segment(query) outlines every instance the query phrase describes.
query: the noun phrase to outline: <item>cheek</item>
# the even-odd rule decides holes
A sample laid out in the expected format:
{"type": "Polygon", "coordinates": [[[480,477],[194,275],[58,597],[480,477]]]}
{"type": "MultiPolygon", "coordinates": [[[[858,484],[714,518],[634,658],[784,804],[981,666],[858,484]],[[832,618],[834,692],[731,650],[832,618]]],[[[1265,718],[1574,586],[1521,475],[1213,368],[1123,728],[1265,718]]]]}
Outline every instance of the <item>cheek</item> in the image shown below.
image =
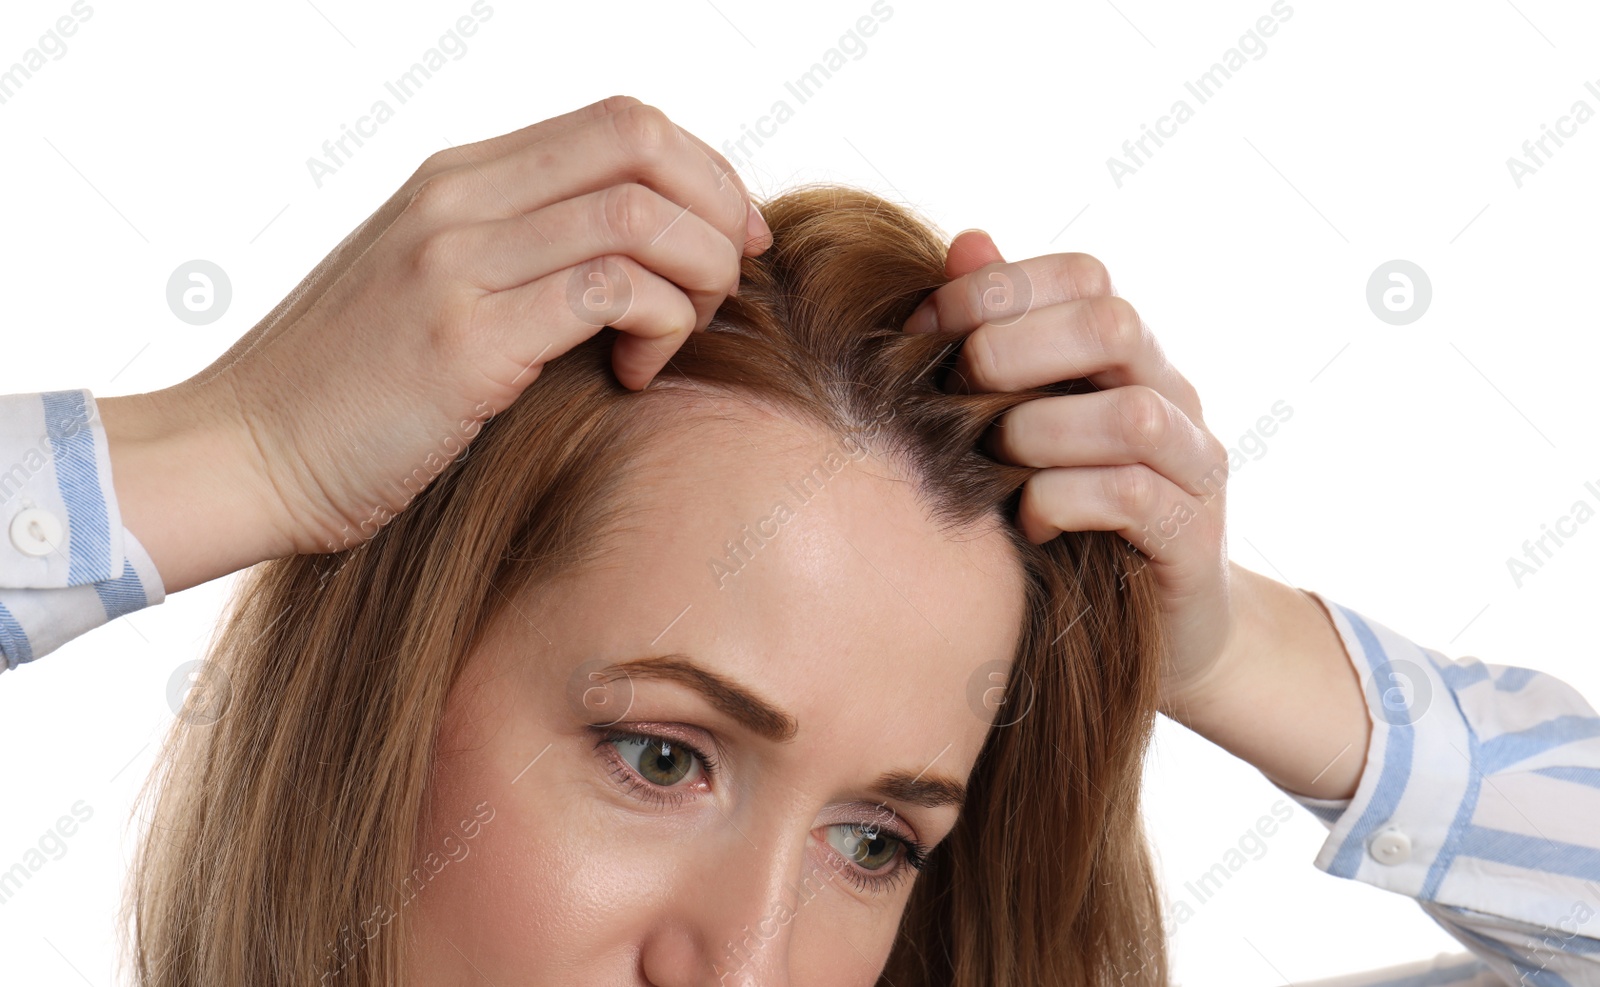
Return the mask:
{"type": "Polygon", "coordinates": [[[549,771],[535,778],[558,754],[555,748],[512,787],[509,773],[482,750],[450,759],[438,772],[432,810],[417,847],[423,889],[408,891],[407,915],[414,946],[411,974],[421,983],[477,983],[483,977],[496,984],[575,982],[583,976],[602,978],[609,964],[625,969],[630,917],[625,905],[649,885],[648,860],[607,847],[605,826],[583,805],[587,792],[573,798],[574,783],[549,771]],[[464,844],[469,852],[440,866],[447,847],[464,844]],[[465,833],[474,819],[480,820],[475,837],[464,839],[465,833]],[[493,818],[480,822],[490,806],[493,818]]]}
{"type": "Polygon", "coordinates": [[[605,858],[573,842],[567,819],[574,799],[562,798],[551,782],[572,758],[542,724],[542,711],[518,700],[519,690],[466,687],[455,693],[441,729],[425,819],[421,820],[411,873],[402,894],[409,937],[407,972],[414,983],[473,984],[485,977],[497,984],[555,982],[596,944],[584,938],[584,929],[603,928],[593,908],[612,888],[617,876],[604,873],[605,858]]]}
{"type": "MultiPolygon", "coordinates": [[[[808,855],[803,866],[815,881],[811,900],[791,909],[780,923],[775,901],[751,902],[749,914],[732,915],[712,901],[718,887],[760,863],[742,855],[736,833],[673,833],[664,823],[631,817],[622,821],[585,776],[577,753],[553,748],[513,787],[504,781],[515,774],[482,749],[452,758],[437,775],[433,810],[418,850],[423,885],[404,909],[412,944],[406,972],[413,982],[446,985],[632,982],[643,953],[654,968],[680,971],[712,962],[725,971],[743,966],[739,959],[781,950],[792,987],[871,987],[893,941],[899,915],[897,907],[867,910],[838,889],[823,887],[827,873],[808,855]],[[495,813],[466,844],[471,852],[428,879],[427,854],[443,860],[445,840],[462,841],[462,820],[487,801],[495,813]],[[726,842],[726,856],[709,849],[726,842]],[[740,950],[741,926],[750,928],[740,950]]],[[[799,901],[800,873],[783,893],[785,901],[799,901]]]]}

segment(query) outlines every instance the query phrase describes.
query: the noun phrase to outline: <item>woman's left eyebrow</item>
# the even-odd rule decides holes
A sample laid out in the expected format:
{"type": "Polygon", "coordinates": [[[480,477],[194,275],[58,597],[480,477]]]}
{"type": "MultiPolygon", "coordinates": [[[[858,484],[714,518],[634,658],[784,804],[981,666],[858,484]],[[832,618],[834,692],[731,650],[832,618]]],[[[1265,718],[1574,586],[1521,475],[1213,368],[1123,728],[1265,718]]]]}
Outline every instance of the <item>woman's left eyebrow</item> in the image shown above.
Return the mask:
{"type": "Polygon", "coordinates": [[[942,776],[928,777],[901,772],[891,772],[880,777],[871,788],[874,793],[885,798],[930,808],[952,805],[958,808],[965,804],[966,790],[963,784],[942,776]]]}

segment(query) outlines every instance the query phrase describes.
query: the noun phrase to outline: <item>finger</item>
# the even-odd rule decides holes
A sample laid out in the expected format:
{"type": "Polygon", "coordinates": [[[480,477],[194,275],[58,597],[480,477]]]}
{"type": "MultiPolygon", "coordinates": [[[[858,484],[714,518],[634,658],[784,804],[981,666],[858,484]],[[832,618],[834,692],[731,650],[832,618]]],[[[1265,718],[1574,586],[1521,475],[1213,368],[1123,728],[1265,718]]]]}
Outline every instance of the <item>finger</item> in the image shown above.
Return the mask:
{"type": "Polygon", "coordinates": [[[613,352],[613,367],[624,386],[640,390],[658,372],[693,329],[698,313],[681,288],[624,255],[595,258],[510,290],[494,293],[481,299],[473,321],[478,338],[472,344],[492,346],[509,355],[517,370],[513,386],[519,390],[531,383],[543,365],[572,349],[604,326],[611,326],[626,335],[618,339],[613,352]]]}
{"type": "Polygon", "coordinates": [[[1229,472],[1226,449],[1212,435],[1195,425],[1175,404],[1153,389],[1139,384],[1086,394],[1040,397],[1011,408],[985,435],[986,448],[999,460],[1036,468],[1144,464],[1187,493],[1207,501],[1223,489],[1229,472]]]}
{"type": "Polygon", "coordinates": [[[743,251],[745,256],[756,256],[772,245],[771,231],[743,180],[724,156],[689,131],[683,130],[683,134],[703,149],[724,180],[735,183],[748,203],[747,238],[743,251]]]}
{"type": "Polygon", "coordinates": [[[1117,295],[1099,295],[1032,309],[1010,324],[982,323],[969,333],[945,382],[946,389],[959,393],[1018,391],[1067,380],[1083,379],[1102,391],[1134,384],[1152,388],[1179,407],[1193,422],[1202,423],[1200,400],[1194,387],[1169,363],[1156,338],[1131,304],[1117,295]]]}
{"type": "Polygon", "coordinates": [[[442,230],[419,245],[420,259],[413,262],[425,270],[437,269],[469,281],[486,292],[505,290],[602,255],[625,254],[685,290],[698,313],[695,326],[702,329],[739,281],[739,253],[724,235],[697,216],[642,185],[627,183],[559,202],[532,214],[442,230]]]}
{"type": "Polygon", "coordinates": [[[626,183],[642,184],[682,209],[688,209],[723,234],[739,254],[748,240],[749,207],[738,185],[728,182],[702,148],[657,108],[640,103],[484,163],[457,168],[432,177],[417,189],[410,208],[423,235],[446,226],[529,214],[565,200],[626,183]]]}
{"type": "Polygon", "coordinates": [[[631,107],[643,105],[641,100],[631,96],[615,95],[580,108],[508,133],[476,142],[448,147],[430,156],[412,177],[425,178],[451,168],[471,164],[480,165],[554,136],[572,131],[631,107]]]}
{"type": "Polygon", "coordinates": [[[949,247],[945,263],[945,274],[947,278],[954,279],[975,271],[989,264],[1003,262],[1003,257],[990,236],[984,230],[970,229],[957,234],[949,247]]]}
{"type": "MultiPolygon", "coordinates": [[[[1003,257],[986,232],[974,229],[958,233],[948,250],[944,268],[946,278],[953,280],[964,276],[992,263],[1003,262],[1003,257]]],[[[902,327],[904,332],[924,332],[938,329],[936,301],[931,294],[913,312],[902,327]]]]}
{"type": "Polygon", "coordinates": [[[1216,565],[1221,533],[1221,512],[1207,510],[1207,506],[1143,465],[1116,466],[1051,468],[1039,471],[1024,484],[1019,502],[1017,523],[1026,537],[1035,544],[1043,544],[1064,531],[1115,531],[1155,561],[1194,573],[1216,565]]]}
{"type": "Polygon", "coordinates": [[[418,183],[449,168],[482,162],[559,134],[575,130],[628,107],[642,104],[632,96],[616,95],[521,129],[483,141],[446,148],[430,156],[395,194],[357,226],[266,316],[201,373],[206,376],[219,372],[251,348],[280,321],[291,323],[320,299],[322,293],[310,290],[318,283],[331,283],[353,258],[360,257],[402,213],[418,183]]]}
{"type": "Polygon", "coordinates": [[[1065,253],[1031,258],[1018,262],[993,261],[936,289],[919,307],[915,326],[908,322],[907,331],[967,331],[988,322],[1010,325],[1032,309],[1083,298],[1113,293],[1109,275],[1101,261],[1087,254],[1065,253]]]}

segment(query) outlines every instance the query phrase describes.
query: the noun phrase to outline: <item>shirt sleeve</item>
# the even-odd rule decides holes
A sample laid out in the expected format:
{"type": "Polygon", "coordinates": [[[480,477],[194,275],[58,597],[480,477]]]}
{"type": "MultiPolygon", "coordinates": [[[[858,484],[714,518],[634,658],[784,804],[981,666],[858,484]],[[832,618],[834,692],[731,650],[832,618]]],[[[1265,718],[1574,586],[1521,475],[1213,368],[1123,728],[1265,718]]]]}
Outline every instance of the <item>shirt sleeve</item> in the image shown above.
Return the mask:
{"type": "Polygon", "coordinates": [[[164,583],[144,547],[122,524],[113,485],[106,433],[91,392],[81,389],[28,394],[0,395],[0,652],[3,672],[53,651],[67,641],[117,617],[164,601],[164,583]]]}
{"type": "Polygon", "coordinates": [[[1365,693],[1373,729],[1355,796],[1344,800],[1312,799],[1275,785],[1321,820],[1330,832],[1313,863],[1322,871],[1407,895],[1506,984],[1552,987],[1600,983],[1600,715],[1573,687],[1551,675],[1529,668],[1488,664],[1469,656],[1455,660],[1413,643],[1385,626],[1313,593],[1329,612],[1365,693]]]}

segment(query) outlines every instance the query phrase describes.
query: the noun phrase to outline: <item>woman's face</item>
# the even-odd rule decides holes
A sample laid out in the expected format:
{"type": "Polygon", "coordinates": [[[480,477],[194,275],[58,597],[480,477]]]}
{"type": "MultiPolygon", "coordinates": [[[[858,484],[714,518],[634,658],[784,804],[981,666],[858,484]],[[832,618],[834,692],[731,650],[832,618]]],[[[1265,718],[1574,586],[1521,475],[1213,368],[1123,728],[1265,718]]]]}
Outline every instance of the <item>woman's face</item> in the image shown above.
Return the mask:
{"type": "Polygon", "coordinates": [[[989,718],[977,696],[993,686],[985,666],[1014,656],[1024,608],[1022,572],[1000,528],[949,539],[925,515],[908,481],[853,444],[719,398],[714,409],[735,421],[703,418],[652,448],[653,468],[633,480],[629,495],[642,512],[606,562],[509,604],[469,662],[447,712],[417,870],[405,886],[414,982],[432,985],[658,985],[869,985],[886,960],[916,873],[911,858],[941,843],[956,822],[961,794],[984,740],[989,718]]]}

